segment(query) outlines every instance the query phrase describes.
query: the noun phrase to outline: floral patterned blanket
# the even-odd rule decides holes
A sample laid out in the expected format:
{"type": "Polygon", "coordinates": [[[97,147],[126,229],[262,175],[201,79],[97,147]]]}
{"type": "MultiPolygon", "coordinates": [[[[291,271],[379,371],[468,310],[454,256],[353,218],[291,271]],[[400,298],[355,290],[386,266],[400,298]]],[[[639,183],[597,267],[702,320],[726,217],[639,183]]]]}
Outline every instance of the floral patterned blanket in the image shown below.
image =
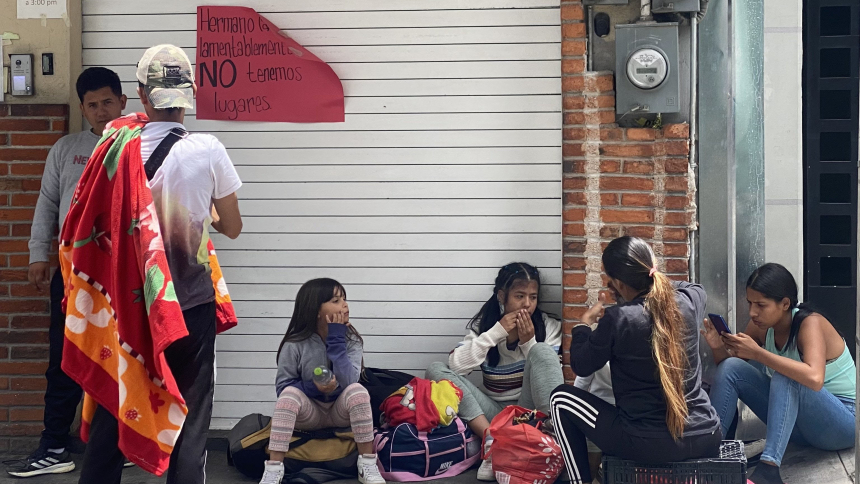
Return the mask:
{"type": "MultiPolygon", "coordinates": [[[[81,436],[87,441],[90,421],[97,405],[101,405],[118,419],[119,447],[126,457],[145,470],[158,475],[166,471],[171,453],[187,414],[187,408],[166,361],[164,351],[172,343],[188,334],[170,274],[155,207],[140,155],[140,132],[148,120],[144,114],[133,114],[118,119],[109,124],[87,165],[77,188],[61,235],[60,262],[65,288],[66,327],[62,369],[86,391],[81,436]]],[[[235,313],[210,240],[209,259],[216,299],[219,332],[236,325],[235,313]]]]}

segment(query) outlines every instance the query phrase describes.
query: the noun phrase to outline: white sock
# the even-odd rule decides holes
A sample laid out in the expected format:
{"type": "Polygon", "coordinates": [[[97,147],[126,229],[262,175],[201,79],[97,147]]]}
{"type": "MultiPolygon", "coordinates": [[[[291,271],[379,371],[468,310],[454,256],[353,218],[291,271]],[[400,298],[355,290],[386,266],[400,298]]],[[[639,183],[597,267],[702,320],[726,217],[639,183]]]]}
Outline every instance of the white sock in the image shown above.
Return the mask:
{"type": "Polygon", "coordinates": [[[65,448],[59,448],[57,449],[48,449],[48,452],[56,454],[62,454],[65,450],[65,448]]]}

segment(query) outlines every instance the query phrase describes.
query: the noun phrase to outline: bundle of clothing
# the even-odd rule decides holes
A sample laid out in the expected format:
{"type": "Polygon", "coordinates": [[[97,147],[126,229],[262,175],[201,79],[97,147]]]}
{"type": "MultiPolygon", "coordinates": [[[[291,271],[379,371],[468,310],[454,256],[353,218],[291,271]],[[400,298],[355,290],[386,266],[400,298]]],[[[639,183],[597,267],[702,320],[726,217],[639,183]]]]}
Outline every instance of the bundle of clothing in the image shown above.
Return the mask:
{"type": "Polygon", "coordinates": [[[381,409],[384,416],[384,426],[394,427],[403,423],[409,423],[415,425],[420,432],[429,432],[438,427],[450,425],[457,415],[459,404],[463,396],[462,390],[448,380],[434,381],[416,377],[407,384],[390,395],[383,403],[381,409]]]}

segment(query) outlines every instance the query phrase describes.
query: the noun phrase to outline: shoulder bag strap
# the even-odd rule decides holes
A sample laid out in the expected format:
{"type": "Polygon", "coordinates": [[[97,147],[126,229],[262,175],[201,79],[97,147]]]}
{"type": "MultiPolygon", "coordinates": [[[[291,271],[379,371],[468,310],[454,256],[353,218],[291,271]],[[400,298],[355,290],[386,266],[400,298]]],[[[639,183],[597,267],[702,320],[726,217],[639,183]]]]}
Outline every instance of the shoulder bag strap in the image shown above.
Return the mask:
{"type": "Polygon", "coordinates": [[[167,135],[159,144],[150,157],[145,163],[144,168],[148,180],[151,180],[154,175],[161,166],[175,143],[187,136],[188,132],[181,128],[176,127],[171,129],[167,135]]]}

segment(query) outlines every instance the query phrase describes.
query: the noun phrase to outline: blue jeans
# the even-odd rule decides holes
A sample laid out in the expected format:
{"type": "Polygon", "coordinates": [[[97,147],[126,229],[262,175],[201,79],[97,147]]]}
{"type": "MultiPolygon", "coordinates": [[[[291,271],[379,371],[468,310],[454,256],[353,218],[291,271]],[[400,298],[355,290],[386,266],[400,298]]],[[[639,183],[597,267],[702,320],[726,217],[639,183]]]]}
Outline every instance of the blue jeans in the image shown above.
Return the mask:
{"type": "Polygon", "coordinates": [[[815,391],[779,373],[774,373],[772,378],[765,373],[760,365],[756,366],[741,359],[732,357],[725,360],[719,364],[710,394],[711,402],[718,414],[725,436],[737,410],[737,402],[739,398],[767,425],[767,440],[761,459],[779,466],[789,441],[811,446],[823,450],[834,451],[854,447],[855,413],[854,400],[836,397],[826,390],[815,391]]]}

